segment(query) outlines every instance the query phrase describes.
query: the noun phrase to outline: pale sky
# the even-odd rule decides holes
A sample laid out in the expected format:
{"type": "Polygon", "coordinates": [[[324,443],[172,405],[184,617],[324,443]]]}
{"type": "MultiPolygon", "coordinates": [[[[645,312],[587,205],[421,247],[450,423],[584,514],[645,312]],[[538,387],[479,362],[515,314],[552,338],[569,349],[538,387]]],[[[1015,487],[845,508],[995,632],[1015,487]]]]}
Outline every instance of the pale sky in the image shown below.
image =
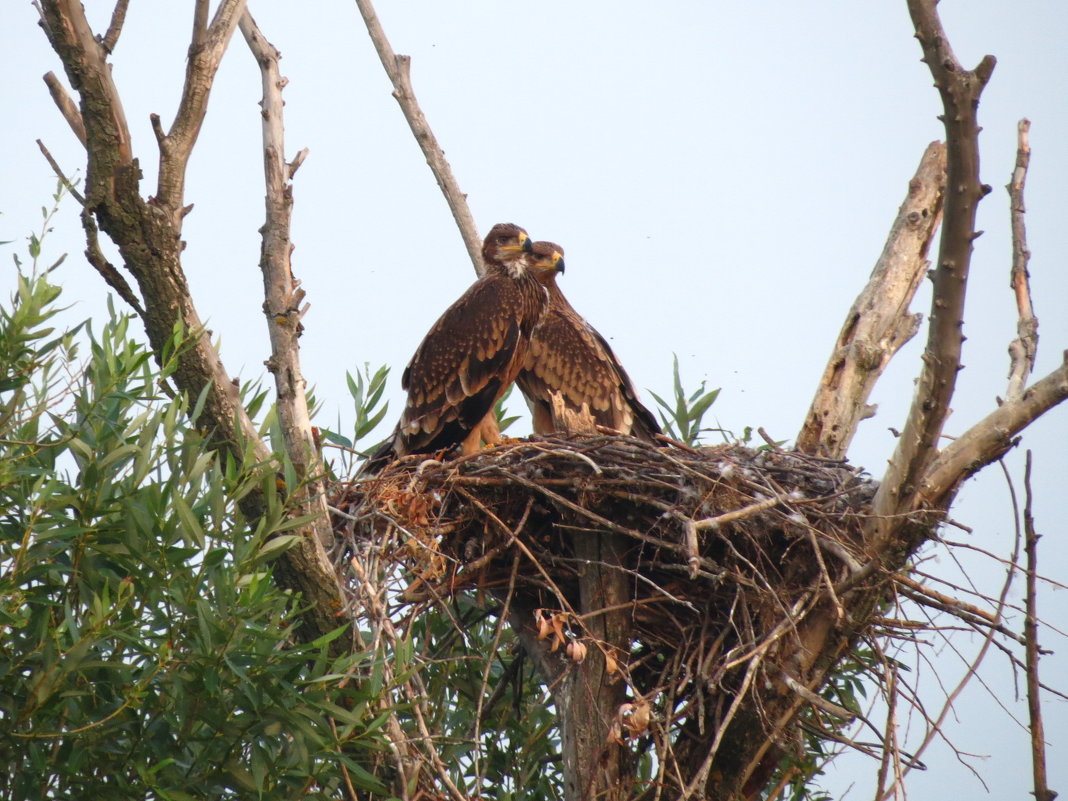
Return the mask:
{"type": "MultiPolygon", "coordinates": [[[[675,352],[687,386],[723,387],[713,415],[728,430],[761,425],[778,440],[795,437],[848,306],[865,282],[926,143],[942,136],[939,99],[913,35],[904,0],[713,3],[411,1],[379,4],[378,13],[396,51],[411,55],[414,89],[468,199],[481,232],[507,220],[566,247],[568,271],[560,282],[573,304],[607,337],[639,387],[667,394],[675,352]]],[[[311,149],[295,181],[294,268],[312,304],[302,342],[304,370],[324,407],[320,424],[351,423],[344,373],[365,363],[391,365],[389,427],[400,409],[399,373],[432,322],[475,277],[446,206],[397,106],[354,4],[348,0],[249,2],[264,33],[283,53],[288,154],[311,149]]],[[[999,62],[980,106],[983,180],[995,189],[981,204],[965,329],[968,340],[948,435],[958,434],[990,410],[1005,389],[1006,348],[1015,331],[1005,186],[1013,167],[1017,119],[1031,118],[1033,155],[1027,190],[1032,287],[1041,336],[1037,376],[1054,369],[1068,345],[1068,223],[1063,189],[1068,183],[1068,7],[1060,0],[943,0],[939,10],[958,57],[969,68],[988,52],[999,62]]],[[[188,180],[185,265],[199,310],[222,341],[225,364],[244,379],[261,376],[268,351],[258,259],[263,212],[258,69],[238,34],[224,60],[188,180]]],[[[0,27],[2,173],[0,179],[0,240],[19,239],[35,228],[56,181],[33,141],[41,137],[68,172],[85,166],[79,145],[53,106],[40,76],[60,69],[28,2],[6,3],[0,27]]],[[[155,180],[156,151],[147,116],[156,111],[168,126],[179,97],[192,3],[134,0],[112,63],[150,195],[155,180]]],[[[988,784],[991,798],[1023,797],[1031,790],[1027,734],[973,681],[943,729],[988,784]]],[[[1068,409],[1060,408],[1026,432],[1022,447],[1035,450],[1036,512],[1044,574],[1068,583],[1064,486],[1068,409]]],[[[910,399],[925,330],[894,361],[873,396],[880,413],[862,426],[850,456],[878,477],[910,399]]],[[[1003,556],[1011,552],[1013,529],[1005,481],[995,466],[966,486],[952,515],[975,532],[951,534],[1003,556]]],[[[73,201],[66,203],[47,249],[72,255],[59,274],[76,319],[103,313],[104,285],[79,256],[84,247],[73,201]]],[[[908,779],[912,800],[984,796],[983,786],[941,743],[923,757],[929,769],[908,779]]],[[[1045,705],[1052,788],[1067,792],[1068,707],[1048,696],[1045,705]]],[[[959,557],[983,591],[997,596],[1003,569],[989,560],[928,546],[929,568],[954,577],[959,557]]],[[[844,758],[823,784],[838,798],[869,799],[877,763],[856,756],[844,758]]],[[[990,655],[982,677],[1019,721],[1027,720],[1001,654],[990,655]]],[[[1042,663],[1045,681],[1068,690],[1065,638],[1049,631],[1042,644],[1059,652],[1042,663]]],[[[926,637],[947,688],[959,680],[963,663],[934,635],[926,637]]],[[[1068,631],[1064,594],[1044,588],[1043,616],[1068,631]]],[[[87,0],[91,21],[103,32],[112,4],[87,0]]],[[[1006,461],[1019,482],[1023,461],[1020,449],[1006,461]]],[[[940,708],[938,687],[927,681],[927,707],[940,708]]],[[[955,646],[969,654],[978,643],[960,636],[955,646]]],[[[926,313],[926,293],[913,308],[926,313]]]]}

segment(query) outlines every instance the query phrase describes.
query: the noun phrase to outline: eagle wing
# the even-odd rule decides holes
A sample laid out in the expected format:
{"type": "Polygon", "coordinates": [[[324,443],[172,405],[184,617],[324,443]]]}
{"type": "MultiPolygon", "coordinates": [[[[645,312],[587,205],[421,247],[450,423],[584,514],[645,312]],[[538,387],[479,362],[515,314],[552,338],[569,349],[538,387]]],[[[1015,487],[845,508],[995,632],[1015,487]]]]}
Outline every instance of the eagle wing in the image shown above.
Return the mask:
{"type": "Polygon", "coordinates": [[[590,429],[595,424],[651,441],[661,430],[652,413],[639,401],[631,381],[604,338],[572,308],[555,285],[550,291],[551,303],[548,313],[535,331],[517,382],[532,406],[535,431],[542,433],[563,430],[590,429]]]}
{"type": "MultiPolygon", "coordinates": [[[[518,283],[494,272],[475,282],[434,324],[423,340],[402,376],[402,388],[408,392],[408,398],[394,437],[393,446],[396,455],[433,451],[460,443],[477,426],[518,373],[529,345],[530,330],[536,320],[530,313],[530,299],[518,283]]],[[[533,290],[544,291],[534,284],[533,290]]]]}

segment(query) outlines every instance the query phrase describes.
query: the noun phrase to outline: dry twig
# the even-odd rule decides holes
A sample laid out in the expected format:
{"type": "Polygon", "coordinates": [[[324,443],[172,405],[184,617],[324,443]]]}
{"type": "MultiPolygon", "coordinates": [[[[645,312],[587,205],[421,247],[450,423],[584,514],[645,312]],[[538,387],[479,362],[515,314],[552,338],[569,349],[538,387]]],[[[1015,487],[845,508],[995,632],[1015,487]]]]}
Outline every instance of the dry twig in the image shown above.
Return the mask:
{"type": "Polygon", "coordinates": [[[1010,198],[1010,209],[1012,240],[1012,265],[1010,283],[1015,295],[1018,319],[1017,326],[1017,338],[1009,345],[1010,361],[1009,381],[1006,396],[1007,402],[1016,402],[1022,397],[1027,380],[1033,370],[1037,354],[1038,336],[1038,321],[1034,314],[1030,291],[1028,267],[1030,256],[1026,238],[1024,190],[1030,156],[1029,131],[1031,121],[1024,119],[1018,123],[1018,142],[1015,168],[1007,188],[1010,198]]]}
{"type": "Polygon", "coordinates": [[[1053,801],[1058,794],[1049,788],[1046,767],[1046,747],[1041,707],[1039,672],[1040,649],[1038,639],[1037,594],[1037,548],[1040,535],[1035,531],[1032,504],[1031,470],[1032,466],[1031,452],[1027,451],[1024,480],[1025,500],[1023,515],[1026,561],[1026,615],[1024,625],[1024,639],[1026,643],[1026,681],[1032,756],[1034,794],[1036,801],[1053,801]]]}

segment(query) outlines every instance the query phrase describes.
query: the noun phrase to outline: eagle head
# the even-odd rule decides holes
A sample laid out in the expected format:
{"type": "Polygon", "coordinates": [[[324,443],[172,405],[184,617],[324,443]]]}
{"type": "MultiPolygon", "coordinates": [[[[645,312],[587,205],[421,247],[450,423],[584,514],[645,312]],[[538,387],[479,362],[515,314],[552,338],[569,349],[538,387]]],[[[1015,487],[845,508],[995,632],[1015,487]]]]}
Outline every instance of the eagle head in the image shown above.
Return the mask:
{"type": "Polygon", "coordinates": [[[483,259],[487,266],[496,267],[510,267],[527,261],[527,257],[531,252],[532,243],[527,233],[523,228],[511,223],[499,223],[492,228],[484,240],[482,252],[483,259]]]}
{"type": "Polygon", "coordinates": [[[532,252],[533,258],[532,271],[537,279],[542,283],[547,285],[554,282],[556,274],[565,272],[565,266],[563,249],[560,245],[546,241],[537,241],[532,246],[532,252]]]}

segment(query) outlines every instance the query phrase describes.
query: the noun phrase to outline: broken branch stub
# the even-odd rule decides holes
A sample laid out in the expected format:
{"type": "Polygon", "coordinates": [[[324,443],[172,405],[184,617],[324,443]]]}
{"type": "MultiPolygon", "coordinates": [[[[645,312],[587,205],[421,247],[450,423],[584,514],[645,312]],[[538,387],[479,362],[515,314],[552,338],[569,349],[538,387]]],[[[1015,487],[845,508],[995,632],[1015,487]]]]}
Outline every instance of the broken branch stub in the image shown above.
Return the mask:
{"type": "Polygon", "coordinates": [[[848,312],[797,441],[797,450],[831,458],[844,458],[860,422],[875,412],[866,404],[876,383],[895,354],[918,330],[922,316],[909,313],[910,305],[928,269],[927,253],[941,218],[945,184],[945,145],[934,141],[928,146],[908,187],[908,193],[891,228],[887,241],[868,282],[848,312]]]}

